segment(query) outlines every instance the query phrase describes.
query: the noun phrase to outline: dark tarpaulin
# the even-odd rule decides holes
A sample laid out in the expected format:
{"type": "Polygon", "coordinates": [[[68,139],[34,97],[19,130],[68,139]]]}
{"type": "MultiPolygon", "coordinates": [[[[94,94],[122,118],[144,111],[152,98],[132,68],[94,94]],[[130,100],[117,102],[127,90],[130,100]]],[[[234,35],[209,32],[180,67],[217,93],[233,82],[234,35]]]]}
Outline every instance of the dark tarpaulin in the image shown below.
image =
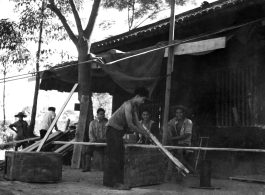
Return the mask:
{"type": "MultiPolygon", "coordinates": [[[[164,55],[165,49],[162,49],[155,51],[134,57],[109,65],[99,64],[102,69],[122,88],[130,93],[133,93],[135,89],[144,86],[152,93],[158,80],[159,75],[164,55]]],[[[123,58],[137,54],[157,48],[165,45],[164,43],[160,43],[155,46],[150,47],[139,50],[128,52],[123,53],[117,50],[110,50],[109,52],[99,55],[99,56],[103,57],[104,61],[108,63],[123,58]]]]}
{"type": "MultiPolygon", "coordinates": [[[[155,87],[158,80],[159,75],[164,55],[165,49],[161,49],[156,51],[144,54],[109,65],[99,64],[102,69],[92,69],[92,79],[91,84],[92,92],[104,93],[105,92],[112,94],[115,92],[116,83],[125,90],[131,93],[137,88],[143,86],[147,88],[151,94],[155,87]]],[[[63,67],[70,64],[77,64],[77,61],[73,62],[69,62],[53,68],[44,72],[42,78],[40,89],[47,90],[70,91],[73,85],[78,82],[78,65],[63,67]],[[62,67],[62,68],[58,69],[58,67],[62,67]]],[[[96,57],[102,57],[104,62],[110,62],[156,48],[165,45],[161,43],[154,46],[129,52],[121,52],[117,50],[111,50],[96,57]]]]}

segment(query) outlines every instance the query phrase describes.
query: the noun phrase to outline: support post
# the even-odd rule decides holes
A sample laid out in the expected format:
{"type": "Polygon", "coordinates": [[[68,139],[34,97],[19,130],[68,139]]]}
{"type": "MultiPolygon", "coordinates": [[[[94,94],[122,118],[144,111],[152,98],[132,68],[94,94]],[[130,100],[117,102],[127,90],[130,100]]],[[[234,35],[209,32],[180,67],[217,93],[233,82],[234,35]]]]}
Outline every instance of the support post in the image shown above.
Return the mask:
{"type": "Polygon", "coordinates": [[[75,91],[78,85],[79,84],[75,84],[70,93],[68,97],[61,108],[61,109],[57,115],[56,116],[52,123],[47,131],[47,132],[44,137],[41,141],[39,146],[37,150],[36,151],[36,152],[40,152],[41,149],[43,145],[47,139],[50,134],[50,133],[54,127],[59,118],[67,104],[75,91]]]}
{"type": "MultiPolygon", "coordinates": [[[[81,104],[80,115],[76,134],[75,139],[76,142],[83,142],[85,130],[86,124],[88,119],[89,103],[89,96],[85,95],[82,95],[81,100],[81,104]]],[[[82,145],[75,145],[74,147],[72,159],[71,168],[76,168],[76,169],[80,168],[81,157],[82,151],[82,145]]]]}
{"type": "MultiPolygon", "coordinates": [[[[165,96],[165,105],[164,109],[163,126],[162,130],[163,128],[162,144],[165,145],[167,144],[167,131],[168,125],[167,127],[168,121],[169,109],[170,101],[171,81],[171,74],[173,69],[174,61],[174,46],[168,48],[168,52],[167,71],[166,87],[165,96]]],[[[172,44],[174,39],[175,19],[175,0],[171,0],[171,16],[170,20],[169,39],[169,44],[172,44]]],[[[167,172],[167,176],[166,180],[171,180],[172,164],[172,163],[170,160],[168,163],[167,172]]]]}
{"type": "MultiPolygon", "coordinates": [[[[170,100],[171,81],[171,73],[173,69],[174,61],[174,46],[170,46],[168,50],[167,72],[166,88],[165,95],[165,105],[164,109],[163,126],[163,133],[162,144],[165,145],[166,145],[167,137],[167,130],[168,116],[170,100]]],[[[174,39],[175,20],[175,0],[171,0],[171,16],[170,21],[169,40],[169,44],[172,44],[174,39]]]]}

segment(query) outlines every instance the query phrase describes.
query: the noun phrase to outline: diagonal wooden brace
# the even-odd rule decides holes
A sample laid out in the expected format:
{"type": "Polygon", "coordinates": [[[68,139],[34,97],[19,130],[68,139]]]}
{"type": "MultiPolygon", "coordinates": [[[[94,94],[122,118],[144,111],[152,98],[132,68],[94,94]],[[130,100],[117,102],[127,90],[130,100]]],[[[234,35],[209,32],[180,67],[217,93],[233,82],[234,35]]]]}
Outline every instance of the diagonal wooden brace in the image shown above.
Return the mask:
{"type": "Polygon", "coordinates": [[[136,126],[143,131],[147,132],[147,133],[152,141],[159,147],[160,151],[166,155],[177,167],[176,167],[185,177],[185,173],[183,172],[189,173],[189,170],[176,158],[164,147],[163,146],[158,140],[149,130],[145,130],[139,122],[138,116],[136,112],[134,112],[134,121],[136,126]]]}
{"type": "Polygon", "coordinates": [[[79,84],[75,84],[70,93],[68,97],[61,108],[61,109],[57,115],[56,116],[52,123],[47,131],[47,132],[44,137],[41,141],[36,151],[39,152],[40,152],[41,149],[43,145],[47,139],[50,134],[56,123],[63,111],[69,101],[76,89],[78,85],[79,84]]]}

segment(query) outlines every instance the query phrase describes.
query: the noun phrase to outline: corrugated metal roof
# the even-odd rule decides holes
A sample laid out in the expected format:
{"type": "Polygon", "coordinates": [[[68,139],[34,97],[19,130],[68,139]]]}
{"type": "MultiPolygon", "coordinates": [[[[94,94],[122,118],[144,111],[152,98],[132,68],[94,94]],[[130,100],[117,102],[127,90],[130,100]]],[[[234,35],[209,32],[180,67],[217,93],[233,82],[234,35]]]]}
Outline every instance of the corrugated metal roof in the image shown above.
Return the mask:
{"type": "MultiPolygon", "coordinates": [[[[245,5],[247,6],[252,4],[256,4],[260,2],[265,2],[265,0],[220,0],[209,4],[204,7],[199,7],[181,14],[175,16],[175,24],[178,28],[185,25],[189,22],[206,17],[208,17],[212,14],[216,14],[219,11],[225,11],[230,8],[237,7],[241,5],[243,6],[245,5]]],[[[110,38],[97,42],[93,43],[91,49],[94,50],[103,49],[106,47],[110,47],[111,45],[115,45],[125,43],[123,42],[133,41],[140,38],[144,38],[152,36],[166,32],[169,30],[169,23],[170,21],[168,17],[167,19],[161,20],[152,24],[144,26],[122,34],[114,36],[110,38]]]]}

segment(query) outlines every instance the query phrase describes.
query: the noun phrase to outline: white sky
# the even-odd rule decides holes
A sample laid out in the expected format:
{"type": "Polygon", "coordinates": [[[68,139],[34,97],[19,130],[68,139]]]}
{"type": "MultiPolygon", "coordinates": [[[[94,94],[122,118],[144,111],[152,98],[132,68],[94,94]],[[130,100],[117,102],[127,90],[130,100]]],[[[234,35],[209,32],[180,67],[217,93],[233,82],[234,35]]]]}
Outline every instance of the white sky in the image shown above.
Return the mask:
{"type": "MultiPolygon", "coordinates": [[[[35,82],[30,82],[26,79],[21,79],[23,80],[14,81],[6,83],[6,111],[7,119],[11,120],[15,120],[14,115],[15,114],[20,111],[26,106],[32,106],[33,101],[35,82]]],[[[101,40],[111,35],[115,35],[120,34],[128,30],[127,24],[125,22],[127,15],[126,11],[124,12],[119,12],[116,10],[107,10],[101,9],[98,16],[97,23],[99,23],[104,20],[113,20],[117,23],[113,27],[106,31],[103,30],[96,27],[93,33],[93,40],[101,40]]],[[[60,93],[56,91],[50,91],[46,92],[41,90],[39,94],[38,105],[38,110],[46,106],[55,106],[59,112],[61,107],[68,95],[68,93],[60,93]]],[[[0,19],[5,18],[15,19],[16,15],[13,11],[14,4],[8,0],[0,0],[0,19]]],[[[53,43],[48,46],[53,46],[59,49],[63,49],[67,48],[68,51],[71,56],[77,56],[77,52],[75,46],[71,41],[66,43],[62,44],[53,43]]],[[[177,6],[176,10],[176,14],[189,10],[201,5],[204,0],[196,0],[197,6],[190,4],[186,6],[182,7],[177,6]]],[[[65,110],[70,109],[74,110],[74,103],[78,103],[77,94],[74,94],[72,98],[67,106],[65,110]]],[[[0,87],[0,120],[3,120],[2,101],[2,93],[3,85],[1,82],[0,87]]],[[[87,9],[81,12],[81,18],[89,17],[90,11],[87,9]]],[[[170,8],[168,11],[161,14],[158,19],[164,18],[165,16],[169,17],[170,13],[170,8]]],[[[16,75],[17,74],[27,73],[28,70],[25,70],[19,73],[15,71],[6,76],[16,75]]],[[[208,2],[212,2],[215,0],[208,0],[208,2]]],[[[33,44],[32,49],[36,50],[33,44]]],[[[0,78],[4,77],[1,74],[0,78]]],[[[157,20],[150,22],[152,23],[157,20]]],[[[35,47],[37,48],[37,44],[35,47]]],[[[143,24],[146,25],[147,23],[143,24]]]]}

